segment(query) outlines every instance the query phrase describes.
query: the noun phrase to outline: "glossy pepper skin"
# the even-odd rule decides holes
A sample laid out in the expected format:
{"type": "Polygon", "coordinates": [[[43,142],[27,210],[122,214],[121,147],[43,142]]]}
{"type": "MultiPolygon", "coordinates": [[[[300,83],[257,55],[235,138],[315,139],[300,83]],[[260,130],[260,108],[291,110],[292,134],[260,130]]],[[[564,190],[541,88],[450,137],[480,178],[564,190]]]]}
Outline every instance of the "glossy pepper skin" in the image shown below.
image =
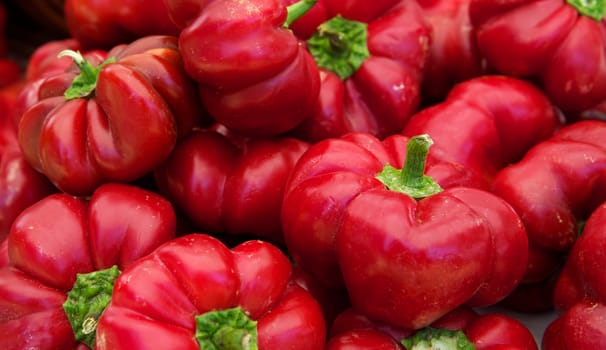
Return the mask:
{"type": "Polygon", "coordinates": [[[568,120],[573,120],[580,117],[588,117],[605,114],[606,90],[606,58],[603,53],[606,49],[606,41],[603,34],[605,29],[603,2],[591,2],[584,5],[582,1],[544,0],[516,0],[510,1],[488,0],[471,0],[470,15],[475,28],[478,45],[490,68],[504,74],[537,80],[555,105],[562,109],[568,120]],[[585,10],[593,8],[595,12],[591,14],[585,10]]]}
{"type": "Polygon", "coordinates": [[[451,344],[448,340],[459,339],[459,347],[443,347],[447,349],[506,350],[538,350],[538,347],[530,330],[518,320],[500,313],[479,314],[471,308],[461,307],[450,312],[434,322],[429,326],[432,330],[425,329],[426,332],[434,337],[434,347],[428,346],[421,341],[414,339],[415,331],[397,328],[372,320],[351,309],[346,310],[337,317],[330,330],[330,335],[327,345],[327,350],[383,349],[408,350],[437,349],[438,344],[451,344]]]}
{"type": "Polygon", "coordinates": [[[264,241],[254,240],[244,242],[230,249],[218,240],[206,234],[192,233],[175,239],[162,245],[151,254],[132,265],[116,280],[112,300],[99,321],[95,348],[101,350],[168,348],[188,349],[221,348],[220,344],[241,344],[243,349],[255,345],[261,350],[280,349],[323,350],[326,330],[321,310],[316,300],[306,291],[291,281],[291,264],[287,257],[275,246],[264,241]],[[210,317],[217,320],[215,330],[208,329],[203,320],[210,317]],[[231,323],[234,313],[240,321],[235,324],[231,323]]]}
{"type": "Polygon", "coordinates": [[[267,239],[277,244],[283,244],[283,237],[280,222],[280,210],[286,181],[299,157],[310,145],[295,138],[280,137],[268,138],[235,139],[219,130],[205,129],[196,129],[178,144],[168,159],[153,172],[160,192],[170,199],[190,218],[197,228],[206,232],[223,233],[238,235],[252,235],[267,239]]]}
{"type": "Polygon", "coordinates": [[[313,142],[332,137],[338,137],[348,132],[366,132],[381,138],[399,132],[420,105],[421,84],[431,41],[431,29],[416,1],[396,1],[324,0],[326,22],[318,23],[315,34],[306,40],[307,46],[320,68],[321,76],[320,94],[312,117],[304,120],[293,132],[297,137],[313,142]]]}
{"type": "Polygon", "coordinates": [[[109,268],[116,264],[122,270],[161,244],[175,236],[176,216],[169,202],[155,193],[133,186],[122,184],[106,184],[96,189],[89,201],[62,193],[54,194],[37,202],[23,211],[15,220],[8,237],[9,266],[0,270],[0,279],[7,282],[0,285],[0,346],[4,349],[74,349],[82,345],[77,340],[62,305],[66,300],[67,294],[74,285],[77,275],[109,268]]]}
{"type": "Polygon", "coordinates": [[[472,0],[417,0],[431,29],[431,43],[422,84],[422,94],[425,104],[441,101],[452,87],[456,84],[487,73],[485,65],[476,43],[475,32],[469,16],[469,5],[472,0]]]}
{"type": "Polygon", "coordinates": [[[168,35],[175,36],[179,34],[179,29],[169,16],[163,0],[130,0],[126,1],[72,0],[65,0],[63,12],[69,34],[79,42],[85,49],[109,49],[117,45],[131,42],[146,36],[155,35],[168,35]]]}
{"type": "Polygon", "coordinates": [[[540,283],[558,271],[560,265],[578,237],[580,222],[588,217],[606,198],[606,150],[603,141],[606,136],[606,122],[593,120],[575,122],[562,128],[552,136],[532,147],[519,162],[512,164],[500,171],[494,179],[492,191],[505,200],[518,212],[527,232],[529,240],[529,263],[523,283],[540,283]]]}
{"type": "Polygon", "coordinates": [[[562,313],[560,316],[547,326],[542,341],[542,350],[562,350],[585,349],[601,349],[606,347],[606,308],[605,304],[588,301],[581,301],[562,313]]]}
{"type": "MultiPolygon", "coordinates": [[[[287,185],[282,208],[282,223],[287,247],[295,262],[323,283],[334,287],[345,286],[353,306],[369,317],[406,328],[422,328],[461,304],[488,305],[505,297],[518,283],[524,272],[527,255],[527,238],[519,217],[507,203],[489,192],[469,187],[451,187],[417,201],[407,194],[388,189],[377,177],[387,164],[400,170],[409,139],[398,134],[382,141],[368,134],[348,134],[341,138],[324,140],[310,147],[299,160],[287,185]]],[[[431,176],[431,167],[425,173],[431,176]]]]}
{"type": "MultiPolygon", "coordinates": [[[[495,175],[504,167],[519,160],[532,146],[548,138],[563,125],[552,104],[542,91],[528,82],[515,78],[497,75],[486,75],[467,80],[454,86],[443,101],[423,109],[414,115],[400,133],[408,137],[426,133],[434,140],[428,165],[433,163],[432,157],[439,162],[452,164],[464,174],[454,178],[459,184],[489,190],[495,175]],[[459,177],[467,178],[466,182],[460,183],[459,177]]],[[[451,186],[441,179],[440,184],[446,187],[451,186]]],[[[434,177],[438,176],[435,172],[430,175],[434,177]]]]}
{"type": "MultiPolygon", "coordinates": [[[[316,64],[299,39],[285,25],[289,13],[280,0],[215,0],[207,3],[192,23],[181,31],[179,38],[179,47],[183,55],[185,68],[189,75],[198,82],[201,99],[209,113],[217,122],[238,133],[247,136],[273,136],[289,131],[310,115],[318,95],[320,84],[320,76],[316,64]]],[[[311,5],[313,1],[304,0],[311,5]]]]}
{"type": "Polygon", "coordinates": [[[12,221],[27,207],[57,190],[44,175],[40,173],[31,167],[24,157],[19,147],[16,130],[14,128],[10,117],[11,103],[8,99],[4,105],[0,99],[0,241],[7,237],[12,221]]]}
{"type": "Polygon", "coordinates": [[[34,168],[43,173],[61,190],[76,195],[88,195],[102,183],[113,181],[130,182],[147,174],[167,158],[179,138],[185,135],[200,122],[202,114],[200,102],[196,95],[194,84],[184,72],[176,37],[166,36],[149,36],[126,45],[117,46],[106,55],[115,60],[98,68],[86,67],[87,76],[92,73],[88,70],[98,69],[98,78],[94,80],[89,95],[67,95],[72,91],[70,87],[79,72],[75,67],[63,73],[42,78],[35,103],[29,105],[19,120],[18,135],[20,146],[27,160],[34,168]]]}
{"type": "Polygon", "coordinates": [[[572,247],[567,257],[563,268],[558,276],[553,295],[553,301],[555,308],[559,315],[547,328],[543,340],[543,350],[601,349],[606,345],[606,282],[603,272],[603,267],[606,262],[604,251],[606,243],[606,202],[599,205],[591,214],[585,223],[582,232],[572,247]]]}

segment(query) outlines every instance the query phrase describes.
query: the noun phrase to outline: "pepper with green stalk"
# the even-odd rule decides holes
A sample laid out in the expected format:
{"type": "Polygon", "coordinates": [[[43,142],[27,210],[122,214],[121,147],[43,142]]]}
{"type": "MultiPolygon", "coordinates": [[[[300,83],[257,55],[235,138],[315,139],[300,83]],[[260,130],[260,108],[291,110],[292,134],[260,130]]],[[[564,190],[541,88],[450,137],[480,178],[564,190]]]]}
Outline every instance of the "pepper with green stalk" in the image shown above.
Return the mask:
{"type": "Polygon", "coordinates": [[[281,215],[286,244],[295,262],[323,283],[335,288],[346,288],[353,306],[368,317],[401,327],[415,329],[424,327],[460,305],[484,306],[496,303],[515,288],[524,274],[528,250],[525,230],[518,215],[508,203],[492,193],[472,187],[452,187],[443,189],[425,173],[426,161],[432,141],[426,134],[409,138],[396,134],[382,141],[368,134],[358,133],[322,141],[311,146],[299,159],[287,184],[281,215]]]}

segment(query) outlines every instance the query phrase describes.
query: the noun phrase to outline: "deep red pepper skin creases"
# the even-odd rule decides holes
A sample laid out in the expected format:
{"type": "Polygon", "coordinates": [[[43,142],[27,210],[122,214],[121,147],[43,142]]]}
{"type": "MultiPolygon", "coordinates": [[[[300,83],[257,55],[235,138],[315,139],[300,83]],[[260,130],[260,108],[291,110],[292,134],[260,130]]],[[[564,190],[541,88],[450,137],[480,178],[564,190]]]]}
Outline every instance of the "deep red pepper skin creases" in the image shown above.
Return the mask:
{"type": "MultiPolygon", "coordinates": [[[[456,85],[449,93],[444,101],[424,109],[415,114],[400,133],[409,137],[426,133],[435,141],[430,153],[432,158],[440,162],[456,164],[468,173],[469,181],[463,184],[489,190],[495,174],[509,164],[517,161],[535,144],[550,137],[562,124],[552,104],[540,90],[531,84],[522,80],[504,76],[489,75],[471,79],[456,85]]],[[[449,185],[440,182],[444,187],[449,185]]]]}
{"type": "Polygon", "coordinates": [[[89,98],[78,98],[66,101],[62,95],[77,74],[74,70],[43,78],[38,89],[37,97],[21,116],[18,128],[19,143],[27,160],[34,168],[43,173],[61,190],[76,195],[90,194],[100,184],[111,181],[127,182],[132,181],[148,173],[166,159],[178,140],[200,122],[202,112],[193,81],[188,78],[183,69],[175,37],[165,36],[149,36],[126,45],[117,46],[106,55],[116,58],[116,62],[105,65],[100,71],[94,96],[89,98]]]}
{"type": "Polygon", "coordinates": [[[155,179],[161,193],[174,202],[189,217],[200,231],[233,234],[246,234],[265,238],[277,244],[283,244],[283,237],[280,222],[280,210],[286,181],[296,162],[310,144],[293,138],[281,137],[261,139],[254,138],[245,140],[235,141],[217,131],[197,129],[177,144],[176,148],[167,160],[154,171],[155,179]]]}
{"type": "MultiPolygon", "coordinates": [[[[467,303],[471,305],[488,305],[502,299],[516,286],[524,272],[527,255],[527,238],[520,220],[509,204],[486,191],[464,187],[453,187],[417,202],[406,195],[390,191],[375,177],[387,163],[401,169],[408,138],[395,134],[381,142],[370,134],[352,133],[337,139],[328,139],[311,146],[298,161],[287,185],[281,215],[286,243],[293,259],[323,284],[334,287],[346,286],[353,306],[371,317],[403,327],[416,328],[425,326],[455,307],[467,303]],[[433,231],[441,226],[448,227],[444,230],[433,231]]],[[[425,173],[431,177],[431,166],[425,173]]]]}
{"type": "Polygon", "coordinates": [[[64,5],[64,15],[70,36],[78,40],[85,49],[108,49],[116,45],[130,42],[149,35],[170,35],[175,36],[179,34],[179,30],[177,26],[170,18],[163,0],[129,0],[125,1],[65,0],[64,5]]]}
{"type": "Polygon", "coordinates": [[[67,318],[62,307],[67,292],[73,287],[77,273],[86,273],[107,268],[116,265],[123,269],[161,244],[175,236],[176,216],[169,202],[155,193],[133,186],[121,184],[105,184],[95,191],[89,202],[63,193],[54,194],[37,202],[23,211],[15,221],[8,236],[8,253],[10,266],[0,269],[1,280],[8,282],[0,284],[0,348],[7,349],[38,348],[43,349],[73,349],[78,346],[67,318]]]}
{"type": "Polygon", "coordinates": [[[348,132],[368,132],[380,138],[399,132],[419,106],[421,98],[421,84],[428,55],[431,38],[431,30],[416,2],[393,0],[368,2],[363,0],[323,0],[327,19],[340,15],[346,19],[367,23],[368,36],[367,47],[370,55],[352,76],[341,80],[337,74],[326,69],[321,69],[321,85],[319,97],[313,116],[303,121],[293,132],[298,137],[312,142],[331,137],[338,137],[348,132]]]}
{"type": "Polygon", "coordinates": [[[561,129],[550,138],[539,143],[530,149],[520,161],[501,170],[494,179],[492,191],[511,204],[521,217],[528,234],[530,251],[528,268],[524,281],[529,283],[542,281],[556,272],[564,256],[572,247],[578,235],[578,221],[588,217],[594,209],[606,199],[606,148],[603,141],[606,137],[606,122],[594,120],[576,122],[561,129]]]}
{"type": "Polygon", "coordinates": [[[431,41],[428,60],[423,78],[422,95],[426,103],[441,101],[451,88],[456,84],[487,73],[482,57],[477,47],[475,33],[469,15],[469,5],[472,0],[417,0],[432,30],[431,41]]]}
{"type": "Polygon", "coordinates": [[[208,112],[219,123],[245,136],[273,136],[290,130],[311,114],[320,89],[320,77],[316,64],[295,35],[284,26],[287,16],[287,10],[280,0],[216,0],[208,3],[193,22],[180,32],[179,45],[187,72],[199,83],[200,96],[208,112]]]}
{"type": "Polygon", "coordinates": [[[561,0],[515,0],[511,1],[489,0],[472,0],[470,7],[470,16],[475,29],[478,45],[489,66],[501,73],[514,76],[537,79],[552,101],[561,108],[569,119],[594,113],[605,114],[606,110],[606,59],[603,53],[606,49],[605,28],[604,21],[598,21],[580,14],[574,7],[561,0]]]}
{"type": "Polygon", "coordinates": [[[287,257],[275,246],[264,241],[250,240],[230,249],[218,240],[206,234],[192,233],[175,239],[163,245],[151,254],[132,265],[116,281],[112,300],[98,323],[96,349],[133,349],[156,348],[200,349],[194,335],[196,326],[194,316],[217,310],[221,310],[240,306],[251,319],[256,320],[260,350],[280,349],[323,350],[326,330],[321,310],[316,300],[306,291],[291,281],[291,264],[287,257]]]}

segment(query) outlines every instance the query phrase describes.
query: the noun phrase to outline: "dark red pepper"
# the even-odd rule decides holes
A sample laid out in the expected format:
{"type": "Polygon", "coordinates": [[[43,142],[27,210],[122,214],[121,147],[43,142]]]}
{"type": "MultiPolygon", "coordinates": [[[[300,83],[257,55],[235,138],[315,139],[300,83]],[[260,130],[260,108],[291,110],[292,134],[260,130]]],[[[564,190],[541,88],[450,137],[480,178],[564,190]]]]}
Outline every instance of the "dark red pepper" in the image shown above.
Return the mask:
{"type": "Polygon", "coordinates": [[[287,26],[314,4],[316,0],[302,0],[286,8],[279,0],[215,0],[207,3],[200,12],[199,16],[180,32],[179,45],[187,72],[199,83],[200,96],[208,112],[217,122],[238,133],[248,136],[270,136],[280,134],[292,129],[310,115],[315,105],[320,86],[320,77],[316,64],[301,42],[287,26]]]}
{"type": "Polygon", "coordinates": [[[606,109],[606,38],[604,34],[606,27],[604,19],[605,5],[604,1],[552,0],[472,0],[470,6],[470,16],[475,29],[478,46],[490,69],[508,75],[536,80],[557,107],[562,109],[568,120],[584,117],[604,116],[606,109]]]}
{"type": "Polygon", "coordinates": [[[472,0],[417,0],[423,11],[424,16],[431,27],[431,43],[428,56],[428,60],[422,83],[422,95],[424,105],[441,101],[455,84],[488,73],[476,43],[475,31],[469,16],[469,5],[472,0]]]}
{"type": "Polygon", "coordinates": [[[43,173],[61,190],[76,195],[90,194],[100,184],[111,181],[128,182],[138,179],[152,170],[168,157],[178,139],[184,136],[201,121],[202,113],[199,100],[196,95],[194,84],[184,72],[176,37],[164,36],[149,36],[125,45],[117,46],[107,54],[108,60],[99,66],[85,60],[78,54],[72,53],[80,69],[71,69],[64,73],[42,78],[36,96],[20,118],[18,129],[19,142],[26,159],[34,168],[43,173]]]}
{"type": "Polygon", "coordinates": [[[155,35],[168,35],[175,36],[179,34],[179,29],[169,16],[164,0],[132,0],[122,1],[64,0],[63,13],[70,36],[79,41],[83,48],[89,49],[109,49],[117,45],[134,41],[146,36],[155,35]]]}
{"type": "Polygon", "coordinates": [[[419,106],[421,98],[421,82],[428,55],[432,31],[416,1],[391,0],[383,1],[347,0],[325,0],[321,3],[325,8],[325,22],[317,24],[316,33],[305,41],[320,69],[321,83],[319,98],[312,117],[304,120],[293,133],[298,137],[313,142],[330,137],[338,137],[348,132],[366,132],[381,138],[399,132],[419,106]]]}
{"type": "Polygon", "coordinates": [[[133,186],[122,184],[104,184],[96,190],[89,201],[62,193],[54,194],[39,201],[24,210],[15,220],[8,236],[8,246],[9,266],[0,269],[0,329],[0,348],[7,349],[37,348],[42,349],[76,349],[80,341],[85,342],[90,346],[94,338],[94,327],[108,300],[99,297],[97,288],[111,290],[118,268],[122,270],[164,242],[175,236],[176,216],[169,202],[155,193],[133,186]],[[86,286],[97,279],[105,280],[105,284],[86,286]],[[78,316],[73,316],[73,308],[84,312],[78,316]]]}
{"type": "Polygon", "coordinates": [[[470,308],[460,307],[450,312],[434,322],[428,327],[418,331],[395,328],[370,319],[351,309],[346,310],[338,316],[331,328],[327,349],[333,350],[358,349],[372,349],[417,350],[441,349],[482,350],[539,350],[531,331],[522,323],[513,317],[498,313],[490,313],[480,314],[470,308]]]}
{"type": "Polygon", "coordinates": [[[277,244],[283,244],[283,236],[280,221],[280,210],[286,181],[299,157],[309,147],[307,143],[294,138],[280,137],[268,138],[234,139],[224,135],[220,131],[196,129],[178,144],[167,160],[153,172],[160,192],[170,199],[187,215],[197,228],[206,232],[240,235],[251,235],[267,239],[277,244]]]}
{"type": "Polygon", "coordinates": [[[217,239],[203,233],[193,233],[175,239],[162,245],[152,253],[135,263],[120,275],[116,282],[111,301],[99,322],[95,348],[101,350],[138,349],[149,348],[194,350],[205,349],[250,349],[269,350],[280,349],[321,350],[324,346],[326,329],[320,306],[310,294],[291,280],[291,262],[275,245],[257,240],[247,241],[230,249],[217,239]]]}
{"type": "Polygon", "coordinates": [[[529,262],[523,283],[541,283],[549,279],[553,274],[557,274],[562,263],[577,239],[581,223],[606,199],[606,148],[603,141],[606,137],[606,122],[593,120],[576,122],[562,128],[548,139],[537,144],[530,149],[519,162],[510,165],[499,172],[494,179],[492,191],[511,204],[519,215],[526,228],[529,240],[529,262]]]}

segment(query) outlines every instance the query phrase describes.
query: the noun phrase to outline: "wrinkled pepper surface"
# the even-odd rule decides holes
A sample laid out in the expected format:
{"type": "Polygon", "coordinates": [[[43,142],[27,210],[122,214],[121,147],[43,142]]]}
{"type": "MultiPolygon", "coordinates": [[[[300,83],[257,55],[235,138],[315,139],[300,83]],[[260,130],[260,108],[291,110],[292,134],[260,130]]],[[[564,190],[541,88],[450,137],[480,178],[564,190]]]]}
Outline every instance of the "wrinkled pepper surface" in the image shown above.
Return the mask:
{"type": "Polygon", "coordinates": [[[43,173],[61,190],[76,195],[88,195],[102,183],[114,181],[125,182],[136,180],[149,172],[167,158],[178,140],[199,123],[202,115],[194,84],[184,72],[176,37],[166,36],[149,36],[127,44],[117,46],[107,54],[105,62],[89,62],[76,53],[70,52],[78,66],[63,73],[42,78],[33,103],[26,108],[19,121],[18,130],[19,143],[26,159],[35,169],[43,173]]]}
{"type": "Polygon", "coordinates": [[[548,139],[533,146],[520,161],[501,170],[494,179],[492,191],[505,200],[518,212],[527,232],[529,240],[529,261],[523,283],[541,283],[559,272],[560,266],[577,239],[583,222],[606,198],[606,148],[603,141],[606,137],[606,122],[595,120],[587,120],[573,123],[562,128],[548,139]]]}
{"type": "Polygon", "coordinates": [[[169,202],[161,196],[134,186],[122,184],[104,184],[95,191],[89,201],[62,193],[54,194],[44,198],[24,210],[15,220],[7,238],[9,265],[0,270],[0,279],[4,281],[0,286],[0,348],[5,349],[75,349],[86,344],[91,348],[94,341],[95,326],[108,301],[100,296],[99,290],[111,289],[117,273],[176,235],[176,215],[169,202]],[[95,280],[107,281],[101,285],[94,284],[95,280]]]}
{"type": "Polygon", "coordinates": [[[550,137],[562,124],[557,112],[543,92],[533,85],[520,79],[496,75],[487,75],[468,80],[458,84],[451,90],[444,101],[428,107],[415,114],[402,130],[401,134],[410,137],[421,134],[428,134],[434,140],[428,166],[435,161],[452,166],[443,170],[447,174],[452,173],[452,167],[456,167],[459,173],[447,183],[446,176],[437,174],[437,169],[433,169],[431,174],[442,186],[463,185],[489,190],[495,174],[509,164],[517,161],[535,144],[550,137]]]}
{"type": "Polygon", "coordinates": [[[310,145],[298,139],[286,137],[235,139],[221,130],[207,129],[196,129],[178,144],[167,160],[154,171],[155,180],[160,192],[173,201],[190,219],[198,229],[206,232],[261,236],[275,243],[283,244],[283,237],[280,222],[280,211],[286,181],[300,156],[310,145]]]}
{"type": "Polygon", "coordinates": [[[282,349],[321,350],[324,346],[326,327],[320,306],[313,296],[291,280],[292,266],[288,258],[275,246],[265,241],[255,240],[246,241],[230,249],[217,239],[203,233],[192,233],[175,239],[162,245],[152,253],[132,265],[118,277],[113,292],[112,300],[99,321],[95,349],[104,350],[170,348],[187,350],[212,349],[254,349],[265,350],[282,349]]]}

